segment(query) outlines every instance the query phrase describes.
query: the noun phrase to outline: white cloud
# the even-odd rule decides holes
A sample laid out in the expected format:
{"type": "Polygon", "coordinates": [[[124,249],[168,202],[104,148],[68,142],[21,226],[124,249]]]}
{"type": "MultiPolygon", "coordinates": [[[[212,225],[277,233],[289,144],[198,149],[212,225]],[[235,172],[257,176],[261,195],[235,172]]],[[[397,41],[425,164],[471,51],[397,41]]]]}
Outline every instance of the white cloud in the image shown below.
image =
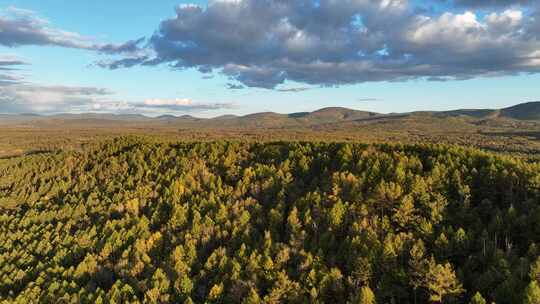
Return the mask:
{"type": "Polygon", "coordinates": [[[524,15],[522,11],[513,9],[503,11],[502,13],[497,13],[495,12],[488,15],[485,19],[486,25],[493,34],[498,35],[503,35],[508,33],[512,33],[517,30],[523,25],[523,21],[524,15]]]}
{"type": "Polygon", "coordinates": [[[148,99],[144,101],[144,105],[149,106],[188,106],[193,105],[193,101],[191,99],[187,99],[183,98],[185,99],[148,99]]]}
{"type": "Polygon", "coordinates": [[[103,88],[83,87],[48,86],[29,84],[2,85],[2,79],[0,76],[0,113],[35,113],[42,114],[94,112],[105,113],[132,113],[153,115],[166,114],[177,114],[191,112],[201,112],[222,109],[228,109],[236,107],[233,103],[215,103],[195,102],[190,99],[183,98],[173,99],[148,99],[142,102],[129,102],[118,100],[114,97],[114,93],[103,88]]]}
{"type": "MultiPolygon", "coordinates": [[[[149,47],[155,55],[100,62],[100,66],[112,68],[166,64],[176,68],[194,68],[206,73],[217,71],[246,86],[272,89],[288,80],[310,84],[328,86],[375,81],[403,81],[420,78],[435,80],[465,79],[490,76],[540,72],[540,68],[536,63],[535,51],[540,49],[540,11],[534,7],[511,6],[501,11],[506,5],[533,3],[527,1],[497,0],[497,9],[481,13],[470,8],[464,12],[459,9],[443,12],[424,10],[415,1],[399,0],[300,0],[290,1],[270,0],[266,1],[245,0],[241,1],[211,1],[207,7],[179,6],[175,17],[162,21],[150,41],[149,47]]],[[[484,0],[482,7],[489,10],[491,0],[484,0]]],[[[457,0],[456,5],[460,7],[470,0],[457,0]]]]}
{"type": "Polygon", "coordinates": [[[140,103],[136,103],[132,104],[134,110],[146,113],[172,113],[195,112],[200,112],[212,110],[236,108],[233,103],[221,102],[217,103],[203,102],[196,102],[187,98],[165,99],[154,98],[156,99],[147,99],[140,103]]]}
{"type": "Polygon", "coordinates": [[[469,44],[478,38],[485,28],[477,19],[475,14],[471,12],[466,12],[462,14],[445,13],[439,17],[434,19],[426,16],[418,16],[415,22],[408,33],[407,38],[410,42],[422,45],[449,43],[453,43],[458,42],[462,44],[469,44]],[[460,40],[465,38],[466,41],[460,40]]]}
{"type": "Polygon", "coordinates": [[[102,88],[84,87],[46,86],[26,83],[24,84],[0,85],[0,112],[5,113],[18,113],[27,112],[47,114],[48,113],[71,112],[79,110],[87,111],[94,107],[93,105],[99,103],[106,96],[113,93],[102,88]]]}
{"type": "Polygon", "coordinates": [[[91,50],[109,54],[115,54],[144,55],[146,52],[141,49],[140,45],[144,42],[143,38],[128,41],[121,44],[109,44],[100,42],[96,42],[94,38],[82,35],[78,33],[61,29],[55,27],[46,19],[39,17],[35,12],[11,6],[0,12],[0,45],[8,47],[17,47],[25,45],[53,46],[71,48],[91,50]]]}

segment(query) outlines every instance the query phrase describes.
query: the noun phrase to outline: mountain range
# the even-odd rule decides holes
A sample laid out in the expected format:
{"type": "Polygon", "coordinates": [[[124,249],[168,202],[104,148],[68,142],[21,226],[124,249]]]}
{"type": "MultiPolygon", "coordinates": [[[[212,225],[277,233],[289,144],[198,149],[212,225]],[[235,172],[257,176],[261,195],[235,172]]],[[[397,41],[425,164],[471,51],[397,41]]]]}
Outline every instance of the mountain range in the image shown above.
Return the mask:
{"type": "Polygon", "coordinates": [[[385,114],[338,107],[323,108],[312,112],[300,112],[288,114],[282,114],[271,112],[256,113],[243,116],[227,115],[211,118],[198,118],[188,115],[179,116],[167,115],[155,117],[149,117],[137,114],[108,114],[94,113],[43,115],[31,114],[0,114],[0,125],[24,126],[29,127],[64,126],[80,126],[109,127],[113,125],[120,126],[139,126],[197,128],[282,128],[307,127],[314,128],[323,126],[336,128],[350,126],[356,124],[366,125],[395,122],[399,124],[400,122],[433,123],[446,121],[455,123],[459,122],[475,125],[495,125],[530,124],[535,125],[540,122],[540,101],[523,103],[502,109],[462,109],[447,111],[423,111],[385,114]]]}

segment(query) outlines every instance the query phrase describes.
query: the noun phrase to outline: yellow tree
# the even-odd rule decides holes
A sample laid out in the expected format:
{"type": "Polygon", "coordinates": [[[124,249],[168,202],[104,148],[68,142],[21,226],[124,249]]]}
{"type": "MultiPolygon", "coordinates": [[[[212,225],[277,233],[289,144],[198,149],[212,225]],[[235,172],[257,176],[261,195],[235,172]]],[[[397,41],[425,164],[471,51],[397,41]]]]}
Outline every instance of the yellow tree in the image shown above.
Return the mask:
{"type": "Polygon", "coordinates": [[[475,292],[477,293],[471,298],[470,304],[486,304],[486,301],[479,292],[475,292]]]}
{"type": "Polygon", "coordinates": [[[427,264],[424,256],[425,250],[424,242],[420,239],[413,245],[410,251],[410,258],[408,263],[410,270],[410,282],[413,288],[414,296],[414,303],[417,304],[417,290],[424,285],[427,269],[427,264]]]}
{"type": "Polygon", "coordinates": [[[358,302],[356,303],[363,304],[376,304],[376,300],[375,296],[373,292],[370,288],[369,286],[363,286],[360,291],[358,298],[358,302]]]}
{"type": "Polygon", "coordinates": [[[450,263],[441,264],[437,264],[432,256],[428,263],[428,269],[426,276],[425,287],[428,289],[431,301],[435,303],[442,303],[445,297],[451,295],[457,296],[465,291],[457,278],[453,269],[450,263]]]}
{"type": "Polygon", "coordinates": [[[540,287],[539,287],[537,282],[533,280],[528,286],[525,291],[525,295],[524,304],[540,304],[540,287]]]}

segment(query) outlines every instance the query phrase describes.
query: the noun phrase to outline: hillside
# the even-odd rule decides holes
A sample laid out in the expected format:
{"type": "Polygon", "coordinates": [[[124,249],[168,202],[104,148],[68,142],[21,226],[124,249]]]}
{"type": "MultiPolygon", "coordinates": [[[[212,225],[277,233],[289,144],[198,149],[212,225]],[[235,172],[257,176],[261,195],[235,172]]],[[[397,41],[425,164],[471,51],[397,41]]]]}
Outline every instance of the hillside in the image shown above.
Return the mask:
{"type": "Polygon", "coordinates": [[[474,119],[480,119],[493,118],[497,117],[500,111],[496,110],[486,109],[461,109],[457,110],[438,112],[432,112],[432,115],[439,117],[468,117],[474,119]]]}
{"type": "Polygon", "coordinates": [[[130,137],[93,144],[81,152],[45,153],[0,161],[0,303],[247,303],[352,303],[369,296],[381,303],[466,303],[478,293],[490,303],[521,303],[526,289],[540,270],[540,205],[540,165],[513,158],[497,156],[475,150],[444,146],[298,143],[161,143],[130,137]]]}
{"type": "Polygon", "coordinates": [[[467,122],[473,122],[483,120],[496,120],[500,118],[510,120],[540,122],[540,102],[530,102],[502,109],[461,109],[449,111],[430,111],[384,114],[337,107],[324,108],[311,112],[305,112],[285,114],[270,112],[256,113],[243,116],[227,115],[209,119],[198,118],[188,115],[179,116],[165,115],[153,118],[140,115],[121,114],[123,115],[90,113],[86,114],[61,114],[49,116],[32,115],[28,114],[22,115],[0,115],[0,124],[11,125],[21,124],[38,126],[42,124],[50,125],[67,123],[85,125],[95,125],[101,122],[108,124],[116,122],[119,126],[133,124],[141,125],[146,124],[158,126],[162,123],[170,125],[171,123],[194,128],[205,127],[256,128],[302,127],[356,121],[377,121],[383,119],[409,119],[413,118],[429,120],[433,118],[443,119],[448,118],[460,118],[467,122]]]}
{"type": "Polygon", "coordinates": [[[312,112],[292,114],[288,115],[306,122],[304,123],[311,124],[332,123],[344,121],[359,120],[372,117],[380,114],[349,109],[345,108],[337,107],[330,107],[317,110],[312,112]]]}
{"type": "Polygon", "coordinates": [[[0,125],[2,132],[0,139],[0,157],[61,149],[78,150],[87,142],[97,139],[106,139],[126,135],[148,136],[157,139],[180,140],[203,140],[232,139],[246,141],[305,140],[336,141],[390,142],[413,143],[422,142],[459,144],[497,151],[513,153],[517,152],[532,156],[540,154],[540,119],[532,120],[524,118],[534,118],[540,103],[527,103],[504,109],[492,110],[470,109],[436,112],[430,111],[383,114],[336,107],[320,109],[316,111],[285,114],[269,112],[258,113],[242,116],[226,115],[208,119],[185,115],[181,116],[165,115],[153,118],[139,115],[90,114],[69,114],[48,116],[34,115],[0,115],[0,125]]]}
{"type": "Polygon", "coordinates": [[[506,108],[500,110],[500,116],[513,119],[526,120],[540,120],[540,102],[527,102],[529,103],[524,103],[514,106],[506,108]]]}

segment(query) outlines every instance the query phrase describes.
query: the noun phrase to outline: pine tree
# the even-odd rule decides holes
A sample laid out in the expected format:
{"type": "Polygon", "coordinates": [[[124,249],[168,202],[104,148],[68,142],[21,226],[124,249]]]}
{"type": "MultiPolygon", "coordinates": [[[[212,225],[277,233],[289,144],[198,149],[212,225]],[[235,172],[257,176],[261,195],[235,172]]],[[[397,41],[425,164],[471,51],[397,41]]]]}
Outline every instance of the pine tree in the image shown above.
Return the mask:
{"type": "Polygon", "coordinates": [[[262,302],[257,292],[257,291],[252,288],[251,288],[248,295],[242,302],[242,304],[258,304],[262,302]]]}
{"type": "Polygon", "coordinates": [[[360,290],[360,292],[358,296],[358,300],[357,303],[360,304],[375,304],[376,302],[375,296],[373,292],[370,288],[369,286],[363,286],[360,290]]]}
{"type": "Polygon", "coordinates": [[[414,296],[414,301],[416,304],[417,298],[417,290],[424,285],[425,277],[427,271],[427,267],[426,262],[424,256],[425,248],[424,244],[422,240],[418,240],[412,247],[410,251],[409,267],[410,275],[410,282],[413,288],[414,296]]]}
{"type": "Polygon", "coordinates": [[[486,304],[486,301],[479,292],[476,292],[474,296],[471,299],[470,304],[486,304]]]}
{"type": "Polygon", "coordinates": [[[353,265],[354,268],[351,273],[353,284],[357,288],[365,284],[371,279],[372,275],[372,265],[369,259],[362,257],[357,257],[353,265]]]}
{"type": "Polygon", "coordinates": [[[531,281],[529,285],[527,287],[525,291],[525,295],[524,304],[540,304],[540,287],[539,287],[537,282],[535,281],[531,281]]]}
{"type": "Polygon", "coordinates": [[[540,255],[536,260],[536,261],[531,264],[529,273],[530,279],[535,281],[538,283],[540,283],[540,255]]]}
{"type": "Polygon", "coordinates": [[[443,302],[444,298],[449,295],[458,295],[464,292],[461,284],[460,284],[450,263],[442,264],[437,264],[432,256],[428,263],[428,271],[426,275],[426,284],[425,286],[428,290],[430,294],[430,301],[437,303],[443,302]]]}
{"type": "Polygon", "coordinates": [[[408,196],[404,196],[394,209],[394,214],[393,219],[396,223],[402,230],[406,230],[410,224],[414,224],[417,220],[417,216],[415,215],[416,209],[415,211],[414,201],[411,196],[407,195],[408,196]]]}
{"type": "Polygon", "coordinates": [[[159,267],[154,273],[152,277],[151,282],[152,288],[146,291],[145,296],[145,301],[153,303],[169,303],[169,296],[168,291],[170,284],[168,279],[164,271],[159,267]]]}

